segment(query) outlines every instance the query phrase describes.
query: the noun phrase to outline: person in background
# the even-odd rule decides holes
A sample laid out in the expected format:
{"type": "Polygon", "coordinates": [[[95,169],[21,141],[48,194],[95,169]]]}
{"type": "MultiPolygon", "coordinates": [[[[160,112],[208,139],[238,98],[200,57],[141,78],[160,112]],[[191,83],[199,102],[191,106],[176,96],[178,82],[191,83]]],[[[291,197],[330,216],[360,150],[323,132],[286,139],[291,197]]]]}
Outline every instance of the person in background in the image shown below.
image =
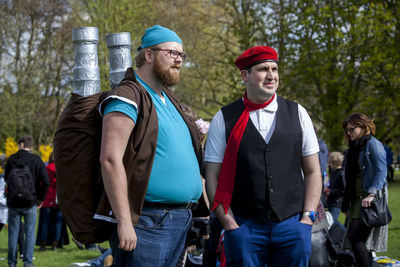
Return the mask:
{"type": "Polygon", "coordinates": [[[351,216],[351,220],[349,225],[347,234],[351,244],[352,249],[355,255],[358,266],[371,267],[373,262],[372,254],[367,250],[366,243],[369,236],[373,228],[362,223],[360,207],[369,207],[377,194],[387,186],[386,177],[387,173],[386,162],[386,154],[382,143],[373,136],[375,133],[375,125],[372,120],[362,113],[353,113],[342,124],[349,147],[347,157],[345,170],[346,186],[344,197],[342,205],[342,210],[347,216],[351,216]]]}
{"type": "Polygon", "coordinates": [[[5,193],[5,183],[3,175],[4,174],[0,174],[0,232],[3,228],[5,224],[6,225],[7,224],[8,216],[8,211],[5,193]]]}
{"type": "Polygon", "coordinates": [[[318,138],[318,131],[316,127],[314,125],[314,129],[318,139],[318,144],[319,148],[318,157],[320,165],[321,173],[323,183],[323,187],[327,181],[328,175],[327,177],[328,165],[328,161],[329,153],[328,148],[326,144],[322,138],[318,138]]]}
{"type": "Polygon", "coordinates": [[[37,239],[40,245],[40,250],[42,251],[46,249],[47,240],[50,234],[52,239],[51,244],[52,250],[56,250],[58,245],[62,246],[61,238],[63,223],[63,217],[57,201],[57,195],[56,188],[57,186],[56,173],[53,153],[52,152],[49,158],[49,162],[46,167],[49,179],[49,184],[48,191],[42,205],[40,209],[38,230],[37,235],[37,239]]]}
{"type": "Polygon", "coordinates": [[[333,221],[339,223],[337,220],[340,215],[343,198],[345,192],[346,182],[344,173],[344,169],[342,168],[342,164],[344,157],[342,153],[335,151],[330,154],[328,160],[328,164],[330,169],[329,176],[329,185],[324,188],[324,193],[327,198],[326,202],[328,210],[331,214],[333,218],[333,221]]]}
{"type": "Polygon", "coordinates": [[[17,263],[17,242],[19,234],[22,217],[24,218],[25,228],[24,226],[25,234],[24,250],[23,257],[24,267],[35,266],[32,262],[35,242],[35,232],[37,208],[40,208],[47,191],[47,188],[49,183],[46,168],[43,162],[39,156],[32,153],[33,143],[33,138],[30,136],[24,136],[18,140],[18,152],[13,155],[8,159],[5,170],[5,180],[8,186],[7,199],[7,203],[9,211],[8,218],[8,263],[9,267],[15,267],[17,263]],[[26,200],[22,201],[12,198],[13,194],[11,184],[16,175],[23,175],[24,177],[31,176],[33,191],[30,191],[33,197],[32,200],[26,200]],[[19,170],[13,170],[19,168],[19,170]]]}
{"type": "Polygon", "coordinates": [[[323,184],[325,184],[327,179],[328,164],[328,160],[329,154],[328,148],[326,144],[321,137],[318,140],[319,149],[318,156],[320,164],[322,178],[323,184]]]}
{"type": "Polygon", "coordinates": [[[392,139],[387,139],[384,147],[386,154],[387,175],[387,182],[393,182],[394,180],[394,170],[392,165],[393,163],[393,156],[392,147],[390,146],[391,140],[392,139]]]}

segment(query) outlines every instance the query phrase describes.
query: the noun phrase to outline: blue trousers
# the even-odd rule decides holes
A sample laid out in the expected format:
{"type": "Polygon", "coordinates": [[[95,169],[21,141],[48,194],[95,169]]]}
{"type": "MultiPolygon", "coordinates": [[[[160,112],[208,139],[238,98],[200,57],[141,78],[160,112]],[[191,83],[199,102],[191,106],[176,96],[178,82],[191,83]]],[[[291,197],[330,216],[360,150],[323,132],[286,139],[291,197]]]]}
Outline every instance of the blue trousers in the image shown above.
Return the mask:
{"type": "Polygon", "coordinates": [[[300,223],[300,213],[280,222],[264,222],[236,217],[236,220],[240,227],[234,230],[225,232],[224,237],[224,245],[227,263],[228,267],[257,267],[266,266],[270,267],[279,266],[307,267],[311,252],[311,225],[300,223]]]}
{"type": "Polygon", "coordinates": [[[153,208],[144,207],[137,225],[135,226],[135,230],[137,237],[137,243],[136,247],[133,251],[128,252],[118,249],[119,240],[116,226],[114,229],[110,239],[110,245],[112,252],[115,267],[153,267],[176,266],[180,255],[184,248],[187,233],[191,225],[192,217],[192,211],[187,209],[171,210],[161,210],[153,208]]]}
{"type": "Polygon", "coordinates": [[[61,237],[62,227],[63,223],[63,219],[61,211],[59,207],[49,208],[51,207],[43,207],[40,209],[39,218],[39,224],[41,224],[41,236],[38,236],[39,240],[39,242],[44,242],[46,243],[49,233],[49,232],[53,233],[53,240],[51,241],[59,242],[61,237]]]}
{"type": "Polygon", "coordinates": [[[24,224],[25,239],[24,244],[23,259],[24,265],[28,266],[32,264],[35,240],[35,227],[36,223],[37,209],[35,205],[29,208],[9,208],[8,219],[8,265],[13,266],[17,265],[17,248],[18,238],[20,230],[21,220],[24,216],[25,226],[24,224]]]}
{"type": "Polygon", "coordinates": [[[94,259],[88,260],[88,262],[90,265],[90,267],[103,267],[105,259],[107,256],[112,254],[112,250],[109,248],[100,256],[94,259]]]}

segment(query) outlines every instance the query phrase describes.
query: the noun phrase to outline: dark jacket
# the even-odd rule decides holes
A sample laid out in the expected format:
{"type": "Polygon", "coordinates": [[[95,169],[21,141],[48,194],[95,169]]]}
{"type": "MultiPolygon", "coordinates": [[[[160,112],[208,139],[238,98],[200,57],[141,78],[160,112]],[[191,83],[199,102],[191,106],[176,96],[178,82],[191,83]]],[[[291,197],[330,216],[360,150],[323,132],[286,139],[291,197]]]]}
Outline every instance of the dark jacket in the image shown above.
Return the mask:
{"type": "Polygon", "coordinates": [[[331,207],[336,207],[341,208],[344,195],[346,186],[346,182],[345,178],[344,169],[337,169],[330,172],[330,176],[329,183],[330,194],[327,198],[327,204],[328,208],[331,207]]]}
{"type": "MultiPolygon", "coordinates": [[[[49,181],[45,165],[39,156],[28,151],[24,150],[20,150],[11,156],[7,161],[5,169],[5,180],[7,184],[8,178],[10,172],[12,168],[18,164],[22,164],[27,165],[30,169],[34,179],[36,199],[41,202],[44,200],[47,190],[49,183],[49,181]]],[[[32,203],[33,206],[36,203],[32,203]]]]}

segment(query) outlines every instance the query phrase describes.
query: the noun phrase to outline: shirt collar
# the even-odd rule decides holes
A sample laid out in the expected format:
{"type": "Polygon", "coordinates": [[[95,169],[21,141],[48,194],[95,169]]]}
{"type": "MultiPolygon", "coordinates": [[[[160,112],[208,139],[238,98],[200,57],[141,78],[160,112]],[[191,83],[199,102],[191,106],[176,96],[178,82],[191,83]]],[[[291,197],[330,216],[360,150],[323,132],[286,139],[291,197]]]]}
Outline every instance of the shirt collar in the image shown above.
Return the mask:
{"type": "Polygon", "coordinates": [[[275,96],[273,100],[269,105],[262,109],[262,110],[270,112],[276,112],[278,108],[277,97],[276,93],[275,92],[275,96]]]}
{"type": "MultiPolygon", "coordinates": [[[[273,100],[270,104],[265,107],[261,109],[260,110],[261,110],[272,113],[277,111],[278,107],[277,98],[278,97],[275,92],[275,96],[273,100]]],[[[257,111],[259,110],[256,110],[256,112],[257,111]]],[[[251,111],[254,112],[255,112],[255,111],[251,111]]],[[[242,99],[243,101],[243,98],[242,99]]]]}

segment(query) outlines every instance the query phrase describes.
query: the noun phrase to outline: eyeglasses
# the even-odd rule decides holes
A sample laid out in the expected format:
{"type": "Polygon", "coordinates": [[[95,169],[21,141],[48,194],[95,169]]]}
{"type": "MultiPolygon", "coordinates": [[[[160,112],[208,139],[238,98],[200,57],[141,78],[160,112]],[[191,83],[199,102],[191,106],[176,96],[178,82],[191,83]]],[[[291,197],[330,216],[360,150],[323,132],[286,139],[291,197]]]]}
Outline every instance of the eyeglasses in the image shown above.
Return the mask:
{"type": "Polygon", "coordinates": [[[352,131],[354,131],[356,127],[351,127],[347,128],[343,131],[346,133],[350,133],[350,134],[354,132],[352,131]]]}
{"type": "Polygon", "coordinates": [[[187,54],[179,52],[179,51],[168,49],[160,49],[154,48],[150,50],[157,51],[162,51],[169,52],[170,57],[173,59],[177,59],[179,55],[181,57],[182,61],[185,61],[187,58],[187,54]]]}

